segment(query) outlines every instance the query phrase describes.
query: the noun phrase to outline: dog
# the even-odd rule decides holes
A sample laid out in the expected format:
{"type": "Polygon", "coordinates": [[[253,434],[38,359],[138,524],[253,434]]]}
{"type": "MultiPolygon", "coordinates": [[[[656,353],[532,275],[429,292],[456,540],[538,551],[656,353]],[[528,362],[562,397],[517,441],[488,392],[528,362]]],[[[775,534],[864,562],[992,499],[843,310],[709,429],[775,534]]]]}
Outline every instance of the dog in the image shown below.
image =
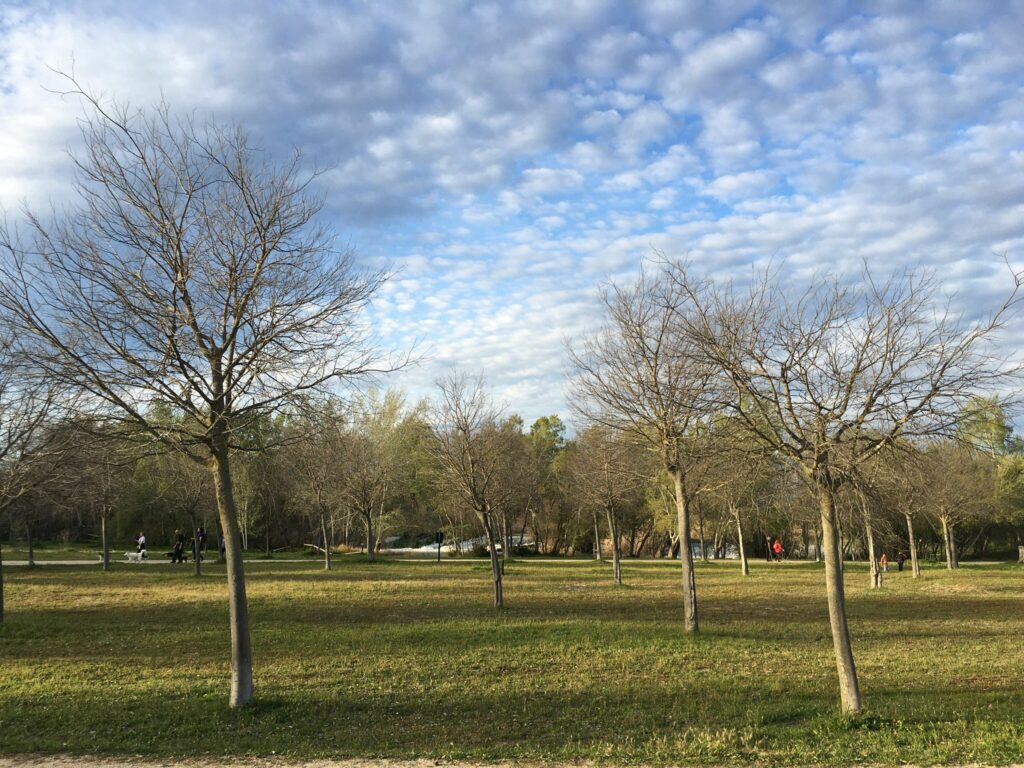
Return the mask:
{"type": "Polygon", "coordinates": [[[148,559],[147,552],[144,550],[135,552],[131,551],[126,551],[123,556],[130,562],[141,562],[148,559]]]}

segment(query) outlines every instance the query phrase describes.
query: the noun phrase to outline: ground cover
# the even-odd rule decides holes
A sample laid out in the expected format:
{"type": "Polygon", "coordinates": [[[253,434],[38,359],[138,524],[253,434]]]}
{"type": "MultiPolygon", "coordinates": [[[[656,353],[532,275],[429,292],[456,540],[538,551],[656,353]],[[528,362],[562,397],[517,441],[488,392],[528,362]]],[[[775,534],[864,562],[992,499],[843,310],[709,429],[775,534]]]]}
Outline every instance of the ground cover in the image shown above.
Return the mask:
{"type": "Polygon", "coordinates": [[[680,632],[682,604],[676,563],[626,561],[624,587],[613,587],[607,563],[519,561],[508,565],[505,611],[491,609],[488,565],[473,560],[366,562],[341,556],[329,574],[317,562],[247,564],[258,704],[238,713],[227,709],[229,643],[224,569],[211,563],[197,580],[188,569],[143,568],[117,562],[107,575],[94,566],[6,569],[8,618],[0,627],[0,754],[53,753],[155,756],[422,757],[441,759],[683,763],[1014,762],[1024,757],[1024,595],[1021,566],[967,565],[955,574],[928,567],[922,580],[891,573],[883,590],[870,592],[863,565],[847,568],[850,621],[868,713],[859,718],[840,717],[820,566],[811,563],[755,564],[752,577],[743,580],[735,563],[697,564],[703,633],[690,639],[680,632]]]}

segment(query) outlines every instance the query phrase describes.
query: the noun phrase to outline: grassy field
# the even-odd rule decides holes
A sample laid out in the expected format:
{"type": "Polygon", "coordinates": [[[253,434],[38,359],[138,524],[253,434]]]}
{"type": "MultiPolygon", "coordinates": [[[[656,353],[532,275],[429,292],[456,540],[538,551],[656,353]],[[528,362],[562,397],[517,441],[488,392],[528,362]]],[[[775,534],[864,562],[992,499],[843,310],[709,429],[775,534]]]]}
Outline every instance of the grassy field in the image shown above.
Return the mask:
{"type": "Polygon", "coordinates": [[[908,574],[890,574],[883,591],[870,593],[863,566],[848,568],[848,602],[857,661],[869,712],[855,719],[840,717],[821,571],[815,564],[754,565],[752,578],[742,579],[735,563],[698,564],[703,634],[689,639],[679,631],[681,608],[677,566],[662,562],[625,562],[626,587],[613,587],[607,563],[519,561],[508,566],[506,611],[489,608],[488,566],[483,561],[367,563],[343,556],[330,574],[311,563],[258,563],[247,566],[259,704],[240,713],[227,710],[229,644],[224,573],[214,565],[198,580],[188,570],[117,564],[108,575],[91,566],[7,569],[8,617],[0,627],[0,753],[65,752],[76,754],[351,756],[666,763],[1010,762],[1024,760],[1024,569],[1017,566],[966,566],[954,575],[934,568],[916,582],[908,574]]]}

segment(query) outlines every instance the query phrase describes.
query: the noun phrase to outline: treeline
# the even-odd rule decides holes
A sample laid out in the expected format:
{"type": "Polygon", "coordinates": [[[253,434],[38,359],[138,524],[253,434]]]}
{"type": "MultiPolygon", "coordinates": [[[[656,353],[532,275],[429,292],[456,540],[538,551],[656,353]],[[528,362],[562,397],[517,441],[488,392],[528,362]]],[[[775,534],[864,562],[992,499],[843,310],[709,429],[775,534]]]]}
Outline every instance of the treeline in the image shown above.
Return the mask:
{"type": "MultiPolygon", "coordinates": [[[[486,556],[480,523],[438,457],[430,402],[411,403],[398,390],[323,402],[297,416],[266,419],[248,429],[233,469],[243,549],[255,554],[307,547],[321,552],[375,552],[426,546],[442,531],[449,554],[486,556]]],[[[595,424],[570,437],[559,416],[544,416],[527,427],[520,417],[496,415],[488,450],[500,456],[489,490],[494,500],[497,550],[516,556],[604,556],[611,559],[679,556],[678,518],[672,503],[671,478],[633,440],[595,424]]],[[[1024,448],[996,401],[978,399],[962,422],[960,438],[902,445],[880,457],[860,473],[860,483],[837,494],[844,560],[876,560],[883,552],[893,561],[899,552],[957,566],[961,558],[1015,558],[1024,541],[1024,448]]],[[[151,549],[170,548],[175,530],[190,532],[202,525],[219,544],[217,508],[211,475],[202,465],[143,440],[104,433],[101,425],[69,420],[48,426],[46,460],[35,462],[23,493],[6,506],[3,522],[11,545],[40,541],[88,543],[100,550],[105,525],[112,545],[124,546],[145,531],[151,549]]],[[[789,463],[740,455],[725,434],[717,446],[708,444],[689,536],[693,557],[704,559],[766,558],[771,541],[779,540],[788,558],[820,559],[822,531],[817,507],[801,477],[789,463]]]]}

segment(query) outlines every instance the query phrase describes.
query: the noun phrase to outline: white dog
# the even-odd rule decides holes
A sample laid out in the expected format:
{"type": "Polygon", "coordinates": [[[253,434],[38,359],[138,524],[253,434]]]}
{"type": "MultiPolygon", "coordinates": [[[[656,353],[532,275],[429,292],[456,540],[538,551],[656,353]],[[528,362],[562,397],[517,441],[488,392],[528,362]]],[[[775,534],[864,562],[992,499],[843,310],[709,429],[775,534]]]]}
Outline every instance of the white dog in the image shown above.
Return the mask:
{"type": "Polygon", "coordinates": [[[124,554],[125,558],[130,562],[141,562],[144,560],[148,559],[147,554],[145,550],[139,552],[126,551],[124,554]]]}

